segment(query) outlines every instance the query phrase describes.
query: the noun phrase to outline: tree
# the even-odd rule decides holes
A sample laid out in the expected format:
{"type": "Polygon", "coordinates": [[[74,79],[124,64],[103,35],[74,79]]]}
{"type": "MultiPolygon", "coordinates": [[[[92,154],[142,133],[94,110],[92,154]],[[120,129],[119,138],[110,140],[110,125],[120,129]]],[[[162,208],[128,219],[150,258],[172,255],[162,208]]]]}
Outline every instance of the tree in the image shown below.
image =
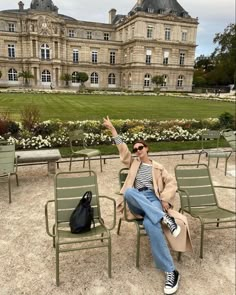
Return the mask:
{"type": "Polygon", "coordinates": [[[78,72],[76,77],[79,83],[80,81],[81,85],[84,85],[85,82],[88,81],[89,77],[88,77],[87,73],[83,72],[78,72]]]}
{"type": "Polygon", "coordinates": [[[227,75],[229,79],[229,83],[235,83],[236,79],[236,24],[229,24],[225,29],[223,33],[217,33],[214,38],[213,41],[215,44],[218,43],[218,45],[213,53],[213,57],[217,59],[218,65],[222,66],[221,67],[221,71],[223,67],[225,72],[221,72],[227,75]]]}
{"type": "Polygon", "coordinates": [[[69,87],[69,81],[73,80],[72,79],[72,77],[69,73],[65,73],[63,74],[62,74],[60,79],[63,81],[65,81],[66,85],[66,87],[69,87]]]}
{"type": "Polygon", "coordinates": [[[156,84],[157,87],[156,87],[155,91],[159,92],[160,90],[160,86],[164,83],[164,79],[163,75],[155,75],[157,76],[153,76],[152,79],[152,83],[156,84]]]}
{"type": "Polygon", "coordinates": [[[24,70],[18,74],[18,78],[21,77],[23,78],[24,87],[25,85],[26,87],[30,85],[29,84],[30,79],[34,78],[34,75],[29,71],[31,70],[24,70]]]}

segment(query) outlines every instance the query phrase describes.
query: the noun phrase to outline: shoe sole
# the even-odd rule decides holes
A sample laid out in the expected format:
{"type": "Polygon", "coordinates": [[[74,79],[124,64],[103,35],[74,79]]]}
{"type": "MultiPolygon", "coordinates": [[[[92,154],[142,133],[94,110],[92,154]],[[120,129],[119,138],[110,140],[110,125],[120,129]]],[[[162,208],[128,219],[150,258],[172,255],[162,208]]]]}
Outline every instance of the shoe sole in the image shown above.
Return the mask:
{"type": "Polygon", "coordinates": [[[181,231],[181,227],[178,225],[177,224],[177,228],[172,234],[175,238],[179,236],[177,235],[179,235],[181,231]]]}
{"type": "Polygon", "coordinates": [[[168,289],[166,291],[164,287],[164,293],[164,294],[169,295],[173,294],[178,290],[178,286],[180,278],[180,274],[178,275],[178,279],[176,285],[176,286],[171,289],[168,289]]]}

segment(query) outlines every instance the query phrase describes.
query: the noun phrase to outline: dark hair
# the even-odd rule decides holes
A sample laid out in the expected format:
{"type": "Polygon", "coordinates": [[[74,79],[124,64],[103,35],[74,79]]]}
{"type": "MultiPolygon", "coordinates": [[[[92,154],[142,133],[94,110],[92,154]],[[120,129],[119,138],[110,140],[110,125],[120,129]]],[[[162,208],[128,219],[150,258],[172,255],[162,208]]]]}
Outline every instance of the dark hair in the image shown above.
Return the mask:
{"type": "Polygon", "coordinates": [[[135,140],[133,144],[133,148],[135,144],[139,143],[143,145],[144,147],[148,148],[147,153],[149,151],[149,147],[147,143],[143,140],[141,139],[137,139],[139,140],[135,140]]]}

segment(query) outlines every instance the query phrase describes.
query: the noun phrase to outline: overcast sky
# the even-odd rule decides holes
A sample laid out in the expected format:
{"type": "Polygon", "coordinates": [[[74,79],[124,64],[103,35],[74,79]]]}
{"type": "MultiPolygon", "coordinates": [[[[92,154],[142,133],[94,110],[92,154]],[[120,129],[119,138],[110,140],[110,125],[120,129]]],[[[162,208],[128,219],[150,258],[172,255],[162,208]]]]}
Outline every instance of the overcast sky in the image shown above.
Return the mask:
{"type": "MultiPolygon", "coordinates": [[[[235,0],[178,0],[179,4],[188,12],[190,16],[195,18],[198,17],[199,22],[197,38],[197,42],[196,57],[202,54],[207,55],[211,54],[216,46],[213,42],[213,39],[216,33],[222,33],[228,24],[235,23],[235,0]]],[[[53,2],[59,9],[59,13],[67,15],[79,20],[84,20],[98,22],[108,23],[108,13],[111,8],[115,8],[117,10],[117,14],[127,14],[135,4],[137,0],[60,0],[53,0],[53,2]]],[[[0,10],[11,9],[17,9],[19,0],[0,0],[0,10]]],[[[22,0],[26,9],[30,7],[31,0],[22,0]]]]}

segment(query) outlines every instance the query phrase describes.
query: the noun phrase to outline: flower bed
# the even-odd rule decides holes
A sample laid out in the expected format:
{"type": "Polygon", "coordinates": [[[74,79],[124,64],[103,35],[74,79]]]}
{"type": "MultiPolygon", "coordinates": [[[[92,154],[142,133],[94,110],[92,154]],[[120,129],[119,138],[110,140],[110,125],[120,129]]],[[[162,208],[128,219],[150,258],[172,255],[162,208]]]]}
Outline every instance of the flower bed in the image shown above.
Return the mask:
{"type": "MultiPolygon", "coordinates": [[[[69,132],[76,129],[81,128],[84,130],[85,140],[88,145],[110,144],[112,141],[111,133],[106,129],[104,127],[101,121],[70,121],[64,122],[57,120],[55,121],[44,121],[36,124],[29,130],[23,128],[22,124],[18,122],[0,122],[0,140],[6,140],[10,142],[15,142],[17,149],[36,149],[67,146],[69,145],[69,132]]],[[[202,129],[219,129],[220,125],[218,119],[210,118],[209,119],[198,121],[194,119],[190,120],[173,120],[167,121],[143,120],[113,120],[114,125],[121,136],[126,143],[133,143],[136,139],[141,138],[148,142],[169,141],[188,141],[199,140],[202,129]]],[[[78,145],[82,144],[78,141],[78,145]]]]}

